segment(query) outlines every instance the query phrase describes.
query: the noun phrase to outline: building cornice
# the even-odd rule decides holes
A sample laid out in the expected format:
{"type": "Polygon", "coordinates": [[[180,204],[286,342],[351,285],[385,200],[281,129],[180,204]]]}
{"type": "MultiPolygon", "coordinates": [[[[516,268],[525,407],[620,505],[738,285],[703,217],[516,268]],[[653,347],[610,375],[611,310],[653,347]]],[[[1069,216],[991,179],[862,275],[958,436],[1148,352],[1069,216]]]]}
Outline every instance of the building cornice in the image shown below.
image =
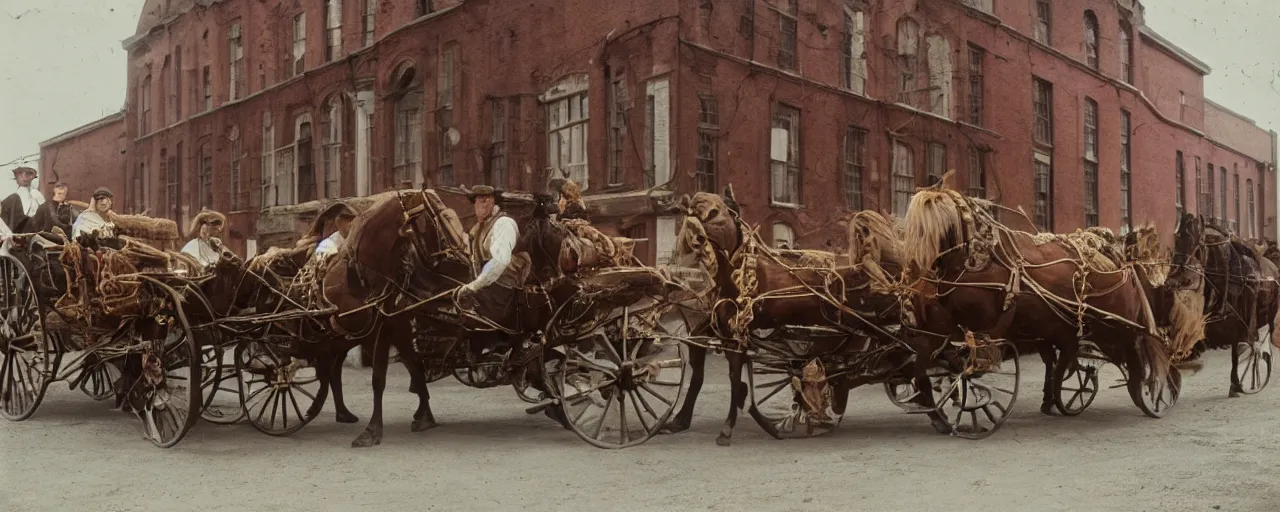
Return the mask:
{"type": "Polygon", "coordinates": [[[1210,66],[1157,33],[1148,26],[1143,25],[1139,29],[1141,36],[1155,43],[1157,47],[1166,53],[1197,71],[1200,75],[1205,76],[1210,74],[1212,70],[1210,66]]]}

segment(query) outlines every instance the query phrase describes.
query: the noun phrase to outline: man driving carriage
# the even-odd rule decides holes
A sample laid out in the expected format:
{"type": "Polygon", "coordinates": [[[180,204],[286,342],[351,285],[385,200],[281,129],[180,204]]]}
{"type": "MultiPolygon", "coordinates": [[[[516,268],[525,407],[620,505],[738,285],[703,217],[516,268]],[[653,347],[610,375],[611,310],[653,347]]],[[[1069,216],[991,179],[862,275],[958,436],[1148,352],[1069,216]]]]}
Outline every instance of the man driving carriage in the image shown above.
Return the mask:
{"type": "Polygon", "coordinates": [[[474,205],[476,223],[469,232],[469,242],[473,268],[478,272],[474,280],[460,287],[458,298],[459,304],[475,311],[479,316],[505,326],[514,315],[517,291],[523,286],[530,266],[528,254],[514,252],[519,236],[519,228],[515,220],[500,208],[502,191],[486,185],[479,185],[467,191],[468,198],[474,205]]]}

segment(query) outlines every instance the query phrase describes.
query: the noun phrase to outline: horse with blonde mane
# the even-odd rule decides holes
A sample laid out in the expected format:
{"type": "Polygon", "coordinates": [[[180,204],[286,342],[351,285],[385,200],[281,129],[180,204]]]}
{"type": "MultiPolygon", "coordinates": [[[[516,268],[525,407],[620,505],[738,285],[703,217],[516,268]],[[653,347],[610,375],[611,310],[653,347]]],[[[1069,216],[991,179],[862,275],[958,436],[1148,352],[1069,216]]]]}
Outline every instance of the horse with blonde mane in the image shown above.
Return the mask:
{"type": "Polygon", "coordinates": [[[962,327],[995,338],[1023,341],[1039,341],[1059,351],[1055,361],[1045,361],[1053,367],[1055,393],[1046,393],[1040,411],[1050,415],[1064,390],[1061,384],[1069,371],[1076,371],[1081,338],[1091,339],[1106,356],[1127,371],[1129,392],[1135,404],[1149,416],[1160,417],[1176,400],[1181,380],[1177,369],[1171,366],[1168,350],[1156,327],[1158,322],[1149,301],[1153,292],[1141,266],[1125,265],[1114,269],[1115,262],[1095,255],[1078,239],[1065,235],[1031,234],[1006,228],[989,214],[986,201],[967,197],[947,187],[951,172],[937,185],[915,192],[906,215],[906,250],[911,262],[916,292],[927,294],[962,327]]]}

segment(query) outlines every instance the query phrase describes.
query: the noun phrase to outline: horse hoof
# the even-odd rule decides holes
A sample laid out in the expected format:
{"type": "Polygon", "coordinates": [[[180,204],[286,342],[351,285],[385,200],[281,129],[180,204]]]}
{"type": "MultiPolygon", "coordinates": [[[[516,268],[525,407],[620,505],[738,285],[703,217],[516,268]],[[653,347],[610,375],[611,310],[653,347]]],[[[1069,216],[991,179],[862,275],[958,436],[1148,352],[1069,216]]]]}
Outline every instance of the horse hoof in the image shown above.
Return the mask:
{"type": "Polygon", "coordinates": [[[1049,402],[1043,402],[1040,411],[1043,415],[1053,416],[1055,415],[1056,407],[1055,405],[1049,402]]]}
{"type": "Polygon", "coordinates": [[[675,434],[683,432],[689,429],[689,425],[680,424],[676,423],[669,423],[661,428],[659,432],[663,434],[675,434]]]}
{"type": "Polygon", "coordinates": [[[717,445],[723,447],[727,447],[731,445],[731,438],[728,436],[722,434],[717,437],[716,442],[717,445]]]}
{"type": "Polygon", "coordinates": [[[1239,398],[1241,395],[1240,391],[1235,389],[1232,389],[1229,393],[1229,398],[1239,398]]]}
{"type": "Polygon", "coordinates": [[[411,425],[411,432],[423,432],[438,426],[437,422],[430,420],[414,420],[411,425]]]}
{"type": "Polygon", "coordinates": [[[545,416],[555,421],[565,429],[571,431],[571,427],[566,416],[565,415],[563,410],[558,406],[552,406],[554,407],[549,407],[543,410],[545,416]]]}
{"type": "Polygon", "coordinates": [[[381,440],[381,434],[374,434],[370,431],[366,430],[352,442],[352,448],[366,448],[379,445],[381,440]]]}
{"type": "Polygon", "coordinates": [[[931,424],[937,433],[943,435],[948,435],[952,433],[951,427],[946,423],[940,420],[931,420],[931,424]]]}
{"type": "Polygon", "coordinates": [[[348,412],[337,412],[335,415],[335,421],[339,423],[347,423],[347,424],[359,422],[359,418],[352,413],[348,412]]]}

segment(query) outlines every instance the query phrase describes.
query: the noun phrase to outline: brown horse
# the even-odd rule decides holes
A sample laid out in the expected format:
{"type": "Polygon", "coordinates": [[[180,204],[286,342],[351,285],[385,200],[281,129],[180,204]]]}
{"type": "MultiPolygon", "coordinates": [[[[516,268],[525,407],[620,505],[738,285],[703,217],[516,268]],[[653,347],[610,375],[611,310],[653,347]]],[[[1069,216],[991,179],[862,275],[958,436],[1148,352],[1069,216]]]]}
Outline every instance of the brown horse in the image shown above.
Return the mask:
{"type": "MultiPolygon", "coordinates": [[[[1090,248],[1083,239],[1069,236],[1037,235],[1011,230],[997,222],[978,201],[946,188],[944,182],[914,194],[906,218],[906,247],[913,266],[920,273],[917,290],[936,289],[936,302],[962,327],[997,338],[1016,340],[1041,340],[1059,351],[1056,361],[1044,361],[1055,368],[1052,384],[1061,393],[1061,384],[1069,370],[1074,370],[1081,337],[1092,338],[1107,357],[1128,370],[1130,395],[1147,414],[1158,417],[1164,404],[1145,404],[1142,396],[1144,383],[1162,391],[1167,375],[1178,381],[1162,339],[1156,335],[1156,323],[1138,270],[1131,266],[1115,268],[1115,262],[1090,248]]],[[[1053,405],[1048,382],[1041,411],[1050,414],[1053,405]]]]}
{"type": "Polygon", "coordinates": [[[1266,323],[1270,335],[1274,333],[1275,319],[1280,302],[1277,298],[1276,265],[1265,258],[1256,246],[1206,222],[1198,214],[1183,214],[1175,234],[1175,246],[1170,281],[1189,282],[1203,275],[1204,313],[1208,317],[1203,345],[1196,351],[1232,348],[1232,365],[1230,397],[1255,393],[1265,386],[1270,374],[1270,353],[1259,353],[1258,332],[1259,324],[1266,323]],[[1250,367],[1245,371],[1252,380],[1247,389],[1242,381],[1240,364],[1245,357],[1250,367]],[[1266,364],[1266,369],[1259,368],[1258,364],[1266,364]]]}

